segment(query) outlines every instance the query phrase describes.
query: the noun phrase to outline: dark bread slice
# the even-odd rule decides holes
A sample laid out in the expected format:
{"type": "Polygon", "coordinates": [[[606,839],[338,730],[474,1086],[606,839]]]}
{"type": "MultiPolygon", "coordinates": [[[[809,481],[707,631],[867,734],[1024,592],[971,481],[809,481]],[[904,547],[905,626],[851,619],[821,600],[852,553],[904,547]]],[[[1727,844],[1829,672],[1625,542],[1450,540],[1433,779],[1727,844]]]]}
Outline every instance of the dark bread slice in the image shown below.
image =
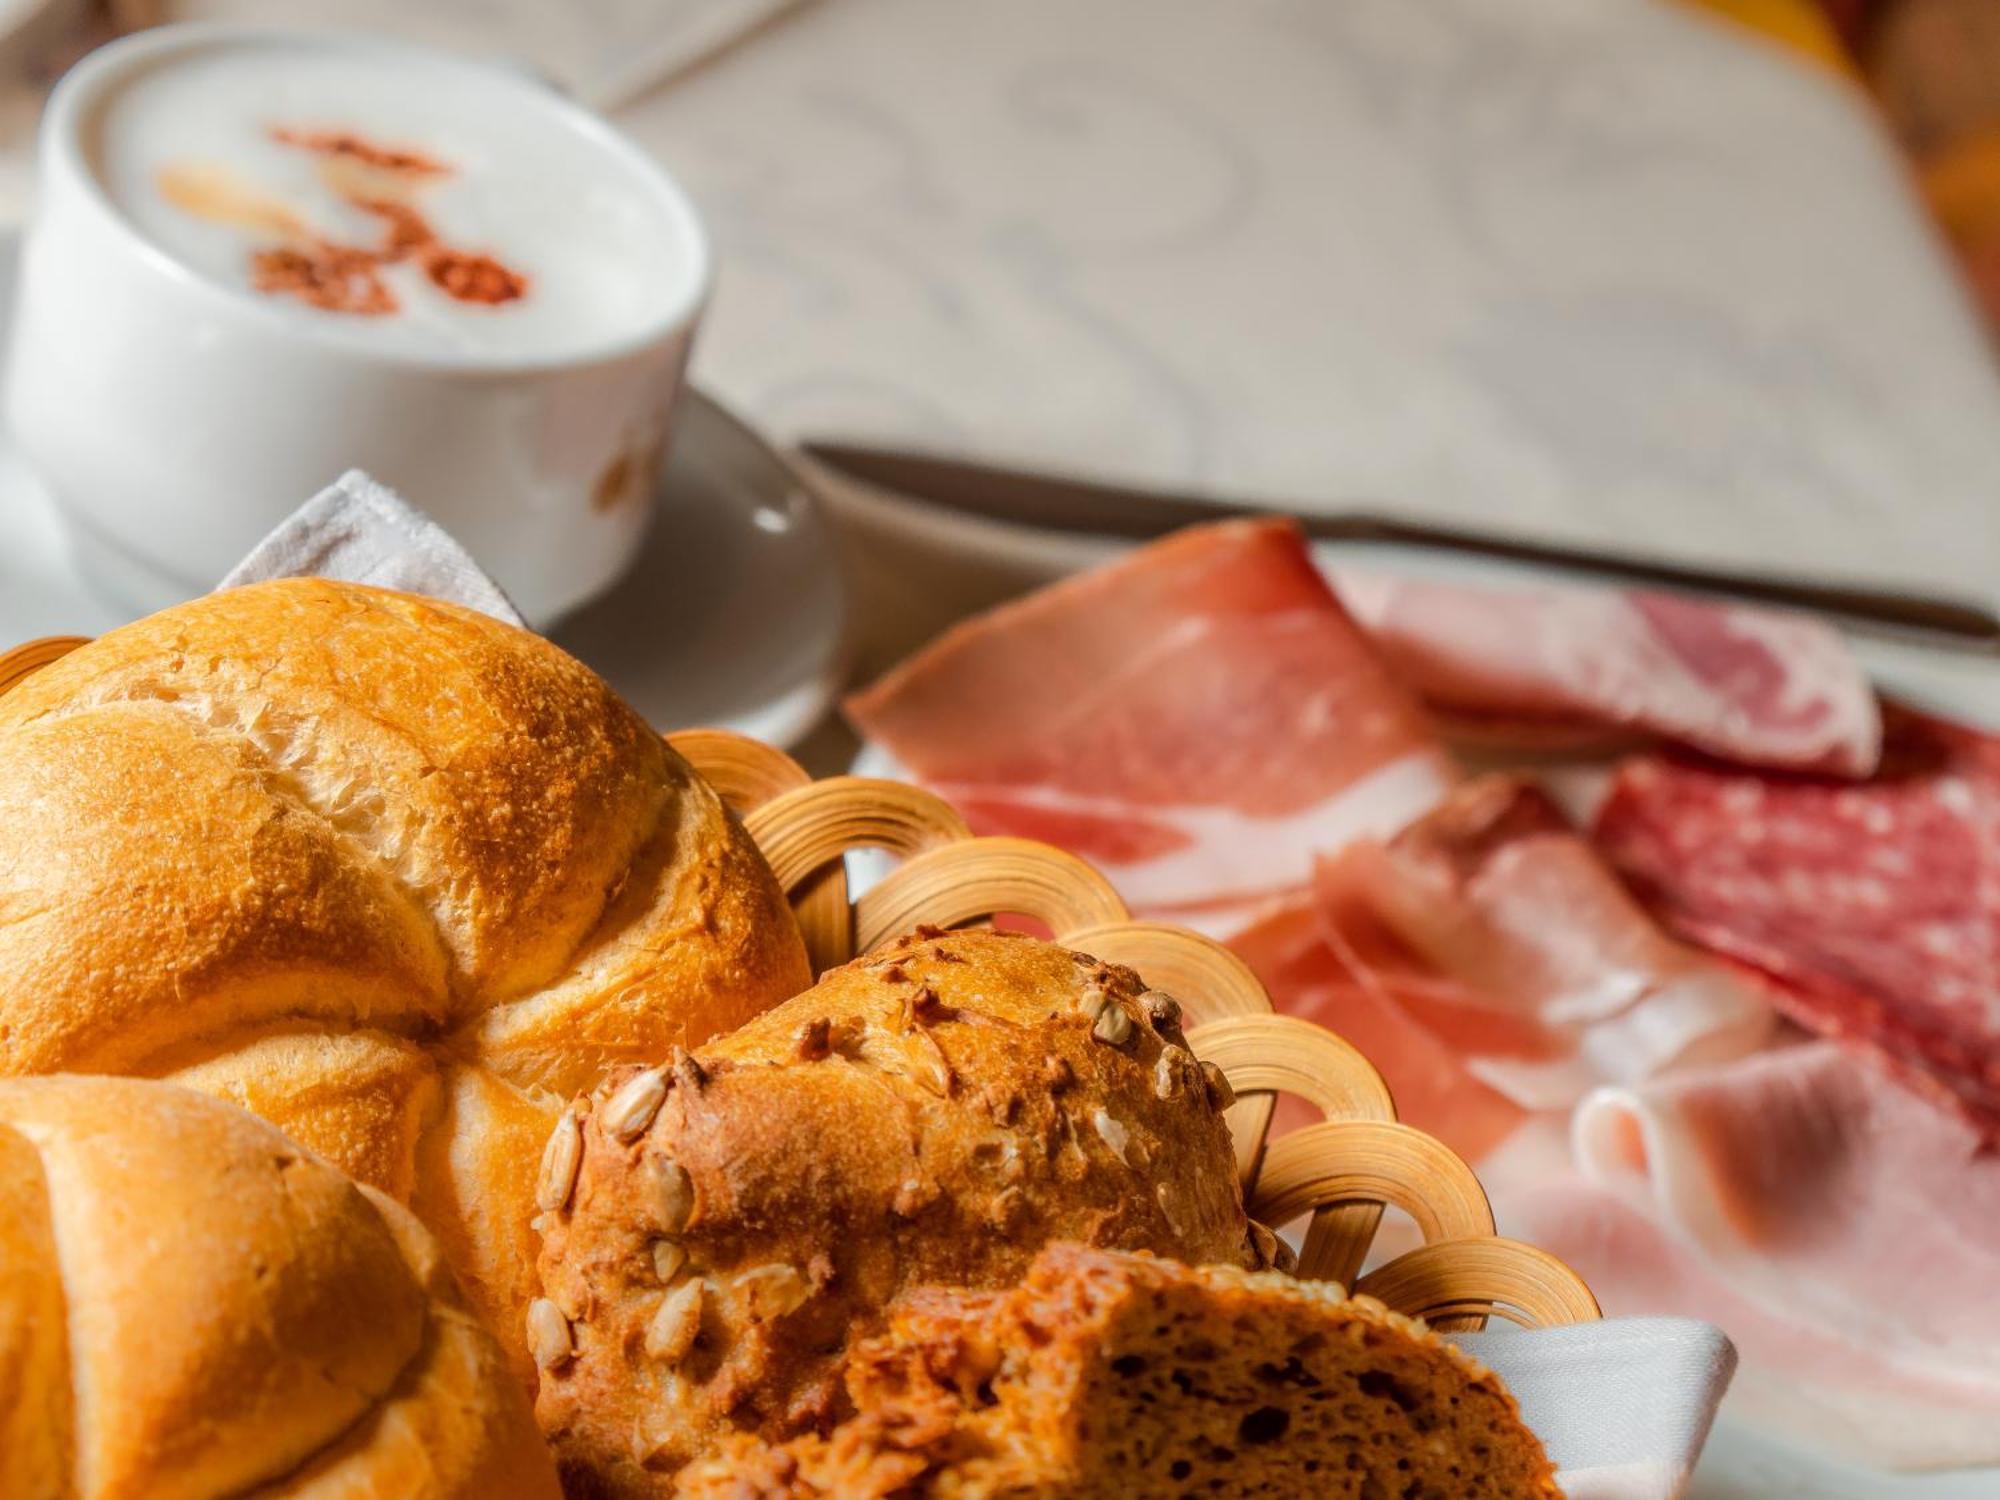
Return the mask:
{"type": "Polygon", "coordinates": [[[806,1497],[1118,1497],[1124,1500],[1307,1495],[1372,1500],[1559,1500],[1551,1466],[1499,1379],[1421,1325],[1332,1285],[1060,1244],[1043,1251],[1018,1289],[998,1294],[922,1288],[900,1301],[887,1334],[857,1347],[845,1377],[857,1414],[825,1437],[807,1437],[776,1447],[743,1437],[681,1475],[680,1495],[703,1500],[802,1500],[806,1497]]]}

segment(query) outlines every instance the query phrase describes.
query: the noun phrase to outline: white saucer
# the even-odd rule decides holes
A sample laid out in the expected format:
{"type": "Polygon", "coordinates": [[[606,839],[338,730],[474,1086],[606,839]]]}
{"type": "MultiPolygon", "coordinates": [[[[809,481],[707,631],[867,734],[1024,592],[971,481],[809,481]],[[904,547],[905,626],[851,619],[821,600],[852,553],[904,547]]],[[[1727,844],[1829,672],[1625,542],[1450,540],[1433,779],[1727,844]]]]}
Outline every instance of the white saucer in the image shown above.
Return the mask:
{"type": "MultiPolygon", "coordinates": [[[[845,593],[833,535],[817,503],[775,451],[708,397],[690,390],[677,420],[673,452],[662,476],[658,516],[637,562],[611,592],[579,610],[552,632],[552,639],[590,664],[660,729],[724,726],[784,747],[796,743],[821,719],[839,685],[844,664],[845,593]]],[[[52,504],[4,435],[0,435],[0,649],[43,634],[97,635],[135,614],[89,592],[72,572],[52,504]]],[[[11,233],[0,239],[0,346],[4,346],[17,241],[11,233]]]]}
{"type": "Polygon", "coordinates": [[[835,537],[819,504],[774,449],[711,398],[691,388],[676,419],[673,452],[662,477],[658,516],[633,568],[610,592],[572,614],[551,632],[551,638],[600,672],[651,721],[664,729],[698,726],[728,727],[780,746],[794,745],[821,720],[839,687],[845,666],[846,600],[835,537]]]}

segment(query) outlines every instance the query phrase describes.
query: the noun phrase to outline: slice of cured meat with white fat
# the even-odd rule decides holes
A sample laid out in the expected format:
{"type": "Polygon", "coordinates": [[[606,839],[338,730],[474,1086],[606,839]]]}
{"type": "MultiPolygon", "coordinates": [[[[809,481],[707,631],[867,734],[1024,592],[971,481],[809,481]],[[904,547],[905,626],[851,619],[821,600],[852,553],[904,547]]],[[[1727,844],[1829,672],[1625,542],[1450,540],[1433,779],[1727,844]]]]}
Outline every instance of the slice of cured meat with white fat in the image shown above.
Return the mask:
{"type": "Polygon", "coordinates": [[[1672,740],[1737,763],[1862,777],[1874,769],[1882,732],[1876,698],[1861,666],[1836,628],[1811,616],[1654,592],[1554,586],[1510,590],[1340,568],[1332,574],[1338,594],[1398,677],[1456,732],[1473,739],[1536,744],[1575,735],[1636,734],[1672,740]]]}
{"type": "Polygon", "coordinates": [[[2000,1140],[2000,737],[1897,710],[1891,714],[1882,770],[1865,784],[1753,774],[1669,757],[1645,757],[1624,765],[1596,818],[1596,842],[1665,924],[1694,943],[1775,976],[1777,1004],[1800,1025],[1866,1052],[1930,1097],[1956,1110],[1991,1140],[2000,1140]]]}
{"type": "Polygon", "coordinates": [[[1476,1161],[1517,1131],[1526,1116],[1515,1104],[1468,1073],[1463,1059],[1450,1044],[1414,1021],[1393,998],[1352,970],[1327,942],[1323,919],[1310,902],[1304,902],[1272,913],[1230,939],[1230,945],[1261,979],[1279,1010],[1320,1024],[1342,1036],[1375,1066],[1390,1089],[1400,1119],[1439,1138],[1465,1158],[1476,1161]]]}
{"type": "Polygon", "coordinates": [[[1321,864],[1318,885],[1328,940],[1357,982],[1392,1002],[1460,1055],[1472,1073],[1525,1109],[1565,1109],[1600,1082],[1642,1080],[1673,1066],[1740,1055],[1764,1041],[1773,1019],[1762,981],[1664,935],[1546,795],[1521,778],[1496,775],[1465,783],[1436,809],[1387,841],[1361,840],[1321,864]]]}
{"type": "Polygon", "coordinates": [[[1808,1041],[1632,1087],[1605,1088],[1588,1097],[1572,1121],[1573,1161],[1523,1132],[1481,1167],[1505,1232],[1545,1247],[1579,1269],[1611,1315],[1659,1313],[1699,1316],[1724,1326],[1743,1356],[1730,1404],[1739,1419],[1785,1433],[1809,1448],[1891,1468],[2000,1463],[2000,1154],[1983,1149],[1975,1132],[1831,1042],[1808,1041]]]}
{"type": "Polygon", "coordinates": [[[1392,832],[1433,804],[1455,775],[1416,702],[1386,673],[1315,567],[1296,529],[1285,522],[1243,522],[1189,530],[958,626],[845,705],[855,725],[923,783],[953,801],[978,831],[1040,838],[1076,852],[1104,869],[1134,908],[1228,930],[1307,883],[1314,855],[1362,836],[1392,832]]]}

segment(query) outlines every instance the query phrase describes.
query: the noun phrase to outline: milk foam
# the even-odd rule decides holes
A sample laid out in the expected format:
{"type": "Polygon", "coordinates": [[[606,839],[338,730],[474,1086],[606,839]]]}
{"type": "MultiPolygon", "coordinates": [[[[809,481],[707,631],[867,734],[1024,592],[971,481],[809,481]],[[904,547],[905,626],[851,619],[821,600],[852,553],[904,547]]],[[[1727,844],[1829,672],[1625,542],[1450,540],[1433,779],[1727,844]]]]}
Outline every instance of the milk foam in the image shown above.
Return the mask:
{"type": "Polygon", "coordinates": [[[415,55],[277,39],[227,42],[165,58],[109,95],[86,127],[85,144],[94,170],[116,206],[145,236],[187,266],[333,335],[408,354],[532,361],[588,352],[645,332],[688,297],[702,258],[696,232],[647,171],[578,125],[555,98],[527,79],[415,55]],[[489,254],[528,278],[527,295],[492,307],[461,302],[441,292],[414,261],[386,266],[380,272],[399,309],[379,317],[325,310],[288,296],[252,290],[252,254],[277,242],[272,230],[193,214],[162,191],[162,181],[179,173],[232,184],[282,205],[326,240],[367,246],[381,241],[384,225],[327,182],[325,157],[274,138],[273,129],[351,132],[368,140],[420,152],[452,168],[420,183],[411,200],[442,238],[458,249],[489,254]]]}

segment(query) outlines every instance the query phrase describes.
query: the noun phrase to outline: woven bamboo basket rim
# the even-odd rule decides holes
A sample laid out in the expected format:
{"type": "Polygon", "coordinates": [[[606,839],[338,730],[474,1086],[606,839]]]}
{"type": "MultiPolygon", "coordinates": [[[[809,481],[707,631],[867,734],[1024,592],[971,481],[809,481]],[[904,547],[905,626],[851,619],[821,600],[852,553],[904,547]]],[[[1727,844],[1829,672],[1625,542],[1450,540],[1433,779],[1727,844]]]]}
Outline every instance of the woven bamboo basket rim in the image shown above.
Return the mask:
{"type": "MultiPolygon", "coordinates": [[[[730,731],[696,729],[665,736],[740,817],[771,865],[793,906],[815,973],[838,966],[922,924],[950,929],[1010,915],[1038,920],[1062,944],[1135,969],[1182,1002],[1192,1050],[1221,1067],[1237,1097],[1226,1113],[1248,1212],[1262,1223],[1308,1220],[1297,1274],[1335,1281],[1446,1331],[1480,1328],[1493,1314],[1533,1327],[1599,1318],[1598,1304],[1579,1275],[1545,1250],[1498,1236],[1486,1196],[1473,1170],[1438,1140],[1397,1120],[1389,1090],[1365,1056],[1330,1030],[1274,1011],[1263,987],[1241,959],[1213,939],[1173,925],[1134,919],[1108,881],[1089,864],[1049,845],[1018,838],[975,837],[957,812],[934,795],[904,783],[849,776],[815,780],[785,752],[730,731]],[[1425,1243],[1362,1274],[1386,1206],[1393,1204],[1414,1221],[1425,1243]],[[885,850],[900,863],[857,899],[850,899],[843,857],[855,850],[885,850]],[[1296,1095],[1321,1119],[1272,1139],[1269,1128],[1280,1093],[1296,1095]]],[[[0,695],[86,640],[51,636],[0,653],[0,695]]]]}

